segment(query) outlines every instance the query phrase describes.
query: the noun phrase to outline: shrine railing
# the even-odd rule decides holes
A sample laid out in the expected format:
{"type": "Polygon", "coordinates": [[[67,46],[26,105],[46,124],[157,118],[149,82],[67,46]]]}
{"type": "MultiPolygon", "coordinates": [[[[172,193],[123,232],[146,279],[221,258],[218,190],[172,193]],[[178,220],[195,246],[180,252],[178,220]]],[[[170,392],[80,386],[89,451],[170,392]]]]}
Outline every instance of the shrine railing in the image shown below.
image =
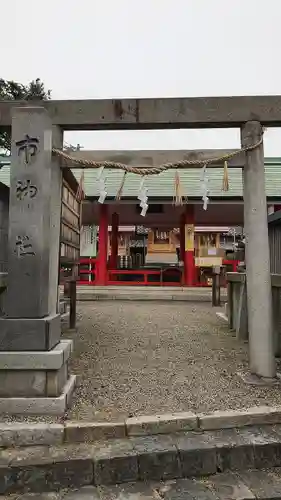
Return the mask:
{"type": "MultiPolygon", "coordinates": [[[[146,268],[140,269],[129,269],[125,268],[119,269],[108,269],[107,278],[107,285],[132,286],[184,286],[184,282],[183,269],[176,267],[168,267],[170,268],[158,269],[150,269],[146,268]]],[[[92,286],[96,284],[96,271],[97,258],[81,258],[80,260],[78,285],[88,285],[92,286]]],[[[200,268],[196,267],[196,280],[193,286],[200,287],[212,287],[212,278],[210,278],[210,282],[205,279],[205,281],[200,279],[200,268]]],[[[235,272],[237,267],[238,261],[228,260],[224,260],[222,265],[226,267],[227,272],[235,272]]],[[[226,279],[224,275],[221,275],[221,286],[226,288],[226,279]]],[[[210,269],[210,277],[211,275],[211,267],[210,269]]]]}
{"type": "Polygon", "coordinates": [[[91,285],[95,284],[96,278],[96,265],[97,259],[95,258],[80,258],[79,273],[78,285],[91,285]]]}
{"type": "Polygon", "coordinates": [[[183,286],[183,280],[182,271],[177,268],[172,268],[170,269],[161,269],[157,270],[143,269],[135,270],[137,269],[128,269],[108,270],[108,285],[112,285],[143,286],[183,286]]]}

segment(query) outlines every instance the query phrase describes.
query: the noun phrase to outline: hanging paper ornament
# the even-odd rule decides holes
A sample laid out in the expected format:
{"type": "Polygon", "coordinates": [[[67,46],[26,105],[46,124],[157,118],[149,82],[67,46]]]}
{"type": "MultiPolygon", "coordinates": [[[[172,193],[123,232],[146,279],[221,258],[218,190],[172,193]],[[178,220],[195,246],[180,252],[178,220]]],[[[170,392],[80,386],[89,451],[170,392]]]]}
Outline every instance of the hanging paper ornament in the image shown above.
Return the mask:
{"type": "Polygon", "coordinates": [[[104,167],[101,167],[98,171],[97,175],[97,179],[99,182],[101,178],[104,170],[104,167]]]}
{"type": "Polygon", "coordinates": [[[148,202],[147,204],[148,198],[147,194],[148,190],[145,186],[145,180],[144,176],[141,180],[140,185],[138,198],[140,201],[140,206],[142,209],[140,215],[144,217],[146,215],[148,207],[148,202]]]}
{"type": "Polygon", "coordinates": [[[99,195],[98,202],[102,204],[103,204],[106,198],[107,194],[107,192],[105,188],[105,179],[101,179],[99,185],[99,195]]]}
{"type": "Polygon", "coordinates": [[[206,210],[207,210],[209,201],[208,193],[209,195],[208,183],[207,168],[207,164],[205,164],[202,169],[201,174],[202,191],[203,209],[206,210]]]}
{"type": "Polygon", "coordinates": [[[207,197],[206,195],[203,199],[202,197],[203,203],[203,210],[204,210],[206,211],[208,207],[209,199],[208,195],[207,197]]]}
{"type": "Polygon", "coordinates": [[[98,173],[97,177],[98,183],[99,194],[98,203],[103,204],[106,198],[107,194],[105,183],[106,182],[106,178],[102,178],[104,167],[102,167],[98,173]]]}
{"type": "Polygon", "coordinates": [[[144,204],[144,207],[143,205],[142,210],[140,214],[141,216],[145,217],[147,212],[148,206],[148,204],[144,204]]]}
{"type": "Polygon", "coordinates": [[[229,191],[229,183],[228,168],[228,164],[226,160],[224,163],[223,179],[222,186],[222,190],[226,192],[227,191],[229,191]]]}
{"type": "Polygon", "coordinates": [[[139,189],[138,199],[141,200],[142,200],[143,196],[143,192],[145,188],[145,179],[144,175],[141,179],[139,189]]]}
{"type": "Polygon", "coordinates": [[[174,204],[176,206],[181,206],[183,203],[183,199],[181,191],[180,178],[178,171],[176,171],[175,173],[174,188],[175,186],[174,204]]]}
{"type": "Polygon", "coordinates": [[[120,201],[122,195],[125,182],[127,172],[125,171],[123,175],[123,177],[121,181],[121,183],[116,195],[115,199],[118,201],[120,201]]]}
{"type": "Polygon", "coordinates": [[[140,215],[144,217],[146,215],[148,207],[147,200],[148,202],[148,197],[146,193],[147,193],[147,188],[144,188],[143,191],[143,196],[140,202],[140,206],[142,209],[140,215]]]}

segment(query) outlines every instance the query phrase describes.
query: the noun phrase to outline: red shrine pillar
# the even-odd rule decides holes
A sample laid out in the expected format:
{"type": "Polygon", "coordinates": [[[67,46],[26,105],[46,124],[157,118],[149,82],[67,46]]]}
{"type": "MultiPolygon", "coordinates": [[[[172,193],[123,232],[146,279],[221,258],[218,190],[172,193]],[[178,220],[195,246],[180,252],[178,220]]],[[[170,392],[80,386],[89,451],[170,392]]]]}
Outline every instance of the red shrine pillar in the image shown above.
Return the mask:
{"type": "Polygon", "coordinates": [[[187,214],[183,213],[180,218],[180,255],[180,259],[183,263],[184,260],[185,246],[185,229],[186,215],[187,214]]]}
{"type": "Polygon", "coordinates": [[[189,203],[186,207],[185,218],[185,233],[184,262],[184,282],[186,286],[193,286],[195,282],[196,271],[195,267],[194,248],[194,205],[189,205],[189,203]]]}
{"type": "Polygon", "coordinates": [[[99,233],[99,242],[98,251],[97,264],[96,285],[107,285],[107,267],[108,245],[108,206],[105,204],[101,204],[100,207],[99,233]]]}
{"type": "Polygon", "coordinates": [[[117,213],[113,213],[112,216],[112,220],[111,241],[111,249],[110,264],[110,268],[113,269],[117,269],[118,251],[118,235],[119,221],[119,217],[117,213]]]}

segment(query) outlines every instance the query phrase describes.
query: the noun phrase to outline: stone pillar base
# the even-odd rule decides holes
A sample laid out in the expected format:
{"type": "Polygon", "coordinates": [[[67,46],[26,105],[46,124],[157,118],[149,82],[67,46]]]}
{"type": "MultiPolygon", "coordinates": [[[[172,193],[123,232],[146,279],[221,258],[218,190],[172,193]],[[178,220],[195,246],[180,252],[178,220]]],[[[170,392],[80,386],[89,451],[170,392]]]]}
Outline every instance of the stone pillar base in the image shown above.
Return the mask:
{"type": "Polygon", "coordinates": [[[70,402],[70,398],[75,386],[75,376],[69,376],[68,366],[68,362],[72,349],[72,340],[62,340],[50,351],[4,351],[0,352],[0,413],[19,414],[43,414],[60,415],[64,413],[70,402]]]}
{"type": "Polygon", "coordinates": [[[41,318],[0,318],[0,351],[4,352],[9,351],[23,351],[25,354],[27,347],[31,351],[48,351],[54,348],[59,343],[61,334],[61,317],[59,313],[41,318]]]}

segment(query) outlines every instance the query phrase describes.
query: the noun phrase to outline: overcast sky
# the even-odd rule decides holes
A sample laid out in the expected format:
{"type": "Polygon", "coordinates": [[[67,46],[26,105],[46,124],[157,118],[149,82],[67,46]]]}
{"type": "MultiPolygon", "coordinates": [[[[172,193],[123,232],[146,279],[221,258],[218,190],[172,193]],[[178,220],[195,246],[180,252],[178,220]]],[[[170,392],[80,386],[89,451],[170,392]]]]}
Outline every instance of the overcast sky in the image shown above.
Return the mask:
{"type": "MultiPolygon", "coordinates": [[[[65,0],[29,0],[26,5],[22,0],[1,1],[1,56],[0,77],[26,83],[39,76],[52,91],[53,99],[69,99],[131,97],[199,96],[281,94],[280,32],[281,18],[281,0],[65,0]]],[[[73,144],[80,143],[87,149],[188,149],[231,148],[239,146],[239,134],[237,130],[191,131],[114,132],[100,132],[66,133],[65,140],[73,144]]],[[[270,129],[265,135],[265,152],[267,156],[281,156],[281,129],[270,129]]]]}

